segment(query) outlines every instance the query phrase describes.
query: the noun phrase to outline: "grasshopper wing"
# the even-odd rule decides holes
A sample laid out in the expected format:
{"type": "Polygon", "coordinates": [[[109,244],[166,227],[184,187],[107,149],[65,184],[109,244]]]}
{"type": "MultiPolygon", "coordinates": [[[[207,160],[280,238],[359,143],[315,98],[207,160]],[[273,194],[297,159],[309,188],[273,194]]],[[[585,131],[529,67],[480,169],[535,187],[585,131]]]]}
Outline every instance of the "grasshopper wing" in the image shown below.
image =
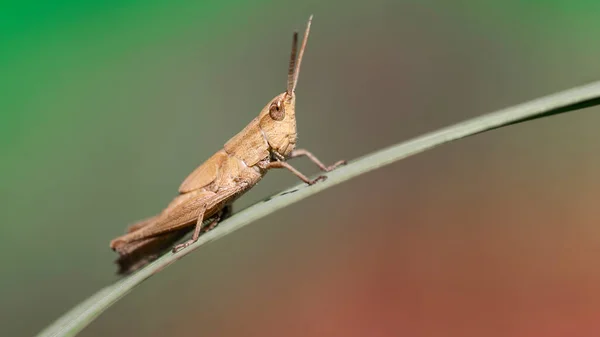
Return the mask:
{"type": "Polygon", "coordinates": [[[142,227],[139,229],[121,236],[111,241],[110,247],[119,252],[123,251],[127,245],[137,241],[175,231],[185,228],[192,228],[197,223],[200,213],[204,208],[204,213],[201,219],[207,219],[213,216],[223,208],[227,202],[243,189],[235,186],[234,188],[222,189],[216,193],[209,191],[203,189],[180,195],[174,199],[168,207],[157,217],[155,221],[142,227]]]}
{"type": "Polygon", "coordinates": [[[153,223],[155,221],[156,221],[157,216],[156,216],[142,220],[139,221],[127,227],[126,233],[130,233],[138,230],[153,223]]]}
{"type": "MultiPolygon", "coordinates": [[[[177,196],[155,219],[155,220],[111,241],[110,246],[120,253],[127,251],[127,245],[134,242],[167,233],[179,230],[186,227],[192,228],[192,225],[196,223],[200,211],[203,206],[213,200],[216,194],[212,192],[202,189],[177,196]]],[[[207,209],[206,217],[212,216],[207,209]]]]}
{"type": "Polygon", "coordinates": [[[228,156],[226,152],[222,150],[216,153],[192,172],[182,183],[179,188],[179,193],[186,193],[206,187],[212,183],[217,177],[224,161],[227,160],[228,156]]]}

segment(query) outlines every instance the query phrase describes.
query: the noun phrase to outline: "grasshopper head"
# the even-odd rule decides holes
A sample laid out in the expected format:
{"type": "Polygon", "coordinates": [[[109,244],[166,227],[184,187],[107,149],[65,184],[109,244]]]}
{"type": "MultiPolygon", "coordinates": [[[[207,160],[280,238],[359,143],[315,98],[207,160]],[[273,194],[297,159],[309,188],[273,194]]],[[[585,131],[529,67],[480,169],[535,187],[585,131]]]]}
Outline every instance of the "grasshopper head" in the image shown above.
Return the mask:
{"type": "Polygon", "coordinates": [[[260,123],[260,127],[272,151],[286,158],[291,153],[295,146],[297,137],[295,113],[295,89],[297,84],[300,67],[310,29],[312,18],[312,14],[309,19],[300,50],[296,60],[298,36],[297,32],[294,32],[291,56],[288,71],[287,90],[274,98],[264,107],[259,116],[260,123]]]}
{"type": "Polygon", "coordinates": [[[295,147],[297,135],[296,130],[295,107],[295,95],[286,92],[277,96],[262,109],[260,116],[260,127],[272,151],[286,158],[295,147]]]}

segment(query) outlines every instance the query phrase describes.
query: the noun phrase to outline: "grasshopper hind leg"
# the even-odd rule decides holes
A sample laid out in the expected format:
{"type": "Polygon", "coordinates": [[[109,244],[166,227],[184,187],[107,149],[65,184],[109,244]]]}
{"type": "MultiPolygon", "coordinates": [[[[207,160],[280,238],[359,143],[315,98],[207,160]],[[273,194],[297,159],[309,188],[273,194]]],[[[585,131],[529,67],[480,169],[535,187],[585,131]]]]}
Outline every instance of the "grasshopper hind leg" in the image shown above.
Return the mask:
{"type": "MultiPolygon", "coordinates": [[[[118,275],[127,275],[141,268],[160,257],[163,254],[170,250],[194,228],[192,227],[182,228],[182,229],[129,243],[117,249],[120,255],[118,259],[115,261],[118,266],[118,275]]],[[[232,207],[228,203],[212,221],[201,228],[201,234],[211,230],[217,226],[219,221],[224,220],[232,214],[232,207]]],[[[127,232],[131,233],[144,227],[152,223],[153,217],[134,224],[128,228],[127,232]]]]}

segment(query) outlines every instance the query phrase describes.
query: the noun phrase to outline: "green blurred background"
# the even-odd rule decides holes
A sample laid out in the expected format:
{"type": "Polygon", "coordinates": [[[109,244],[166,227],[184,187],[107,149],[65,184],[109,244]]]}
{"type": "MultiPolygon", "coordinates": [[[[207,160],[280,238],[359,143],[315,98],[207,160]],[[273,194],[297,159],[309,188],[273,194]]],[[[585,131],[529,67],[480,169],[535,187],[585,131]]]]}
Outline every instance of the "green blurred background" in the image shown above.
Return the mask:
{"type": "MultiPolygon", "coordinates": [[[[284,90],[292,30],[303,30],[309,14],[316,14],[297,91],[298,145],[312,150],[326,162],[349,159],[473,116],[599,79],[599,1],[384,1],[105,1],[18,1],[0,4],[0,254],[3,258],[0,281],[0,336],[27,336],[35,334],[74,305],[117,279],[108,242],[130,223],[160,211],[176,193],[181,179],[250,121],[271,98],[284,90]]],[[[600,235],[598,197],[600,193],[599,108],[594,108],[498,130],[455,142],[355,179],[296,204],[195,252],[142,284],[82,332],[80,336],[597,336],[600,331],[600,235]]],[[[273,172],[234,206],[239,210],[298,181],[288,172],[273,172]]],[[[305,173],[317,173],[306,160],[295,163],[305,173]]]]}

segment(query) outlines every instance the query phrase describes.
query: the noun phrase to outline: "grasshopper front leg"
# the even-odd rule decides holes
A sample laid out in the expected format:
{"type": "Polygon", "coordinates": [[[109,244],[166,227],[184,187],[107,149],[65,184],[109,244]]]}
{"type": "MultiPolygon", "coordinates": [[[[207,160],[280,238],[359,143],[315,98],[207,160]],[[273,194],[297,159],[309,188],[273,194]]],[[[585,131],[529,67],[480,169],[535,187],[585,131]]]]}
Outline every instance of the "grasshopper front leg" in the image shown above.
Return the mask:
{"type": "Polygon", "coordinates": [[[290,159],[299,157],[304,156],[308,157],[311,161],[319,167],[322,171],[329,172],[342,165],[344,165],[347,163],[346,160],[341,160],[329,166],[325,166],[317,157],[307,150],[305,149],[296,149],[291,152],[291,153],[289,157],[290,159]]]}
{"type": "MultiPolygon", "coordinates": [[[[272,154],[275,160],[269,163],[264,167],[265,169],[278,168],[285,168],[287,169],[303,181],[309,185],[312,185],[320,180],[324,181],[328,178],[325,176],[320,176],[313,180],[311,180],[288,163],[284,161],[287,159],[280,154],[275,152],[272,154]]],[[[347,163],[345,160],[341,160],[329,166],[325,166],[318,158],[306,149],[296,149],[298,150],[293,150],[288,158],[289,159],[305,156],[307,157],[323,171],[329,172],[342,165],[344,165],[347,163]]]]}
{"type": "Polygon", "coordinates": [[[311,180],[303,174],[288,163],[287,162],[279,161],[273,161],[268,163],[265,167],[266,169],[279,168],[283,168],[287,169],[299,178],[304,182],[309,185],[313,185],[320,180],[324,181],[328,178],[325,176],[320,176],[316,178],[313,180],[311,180]]]}

